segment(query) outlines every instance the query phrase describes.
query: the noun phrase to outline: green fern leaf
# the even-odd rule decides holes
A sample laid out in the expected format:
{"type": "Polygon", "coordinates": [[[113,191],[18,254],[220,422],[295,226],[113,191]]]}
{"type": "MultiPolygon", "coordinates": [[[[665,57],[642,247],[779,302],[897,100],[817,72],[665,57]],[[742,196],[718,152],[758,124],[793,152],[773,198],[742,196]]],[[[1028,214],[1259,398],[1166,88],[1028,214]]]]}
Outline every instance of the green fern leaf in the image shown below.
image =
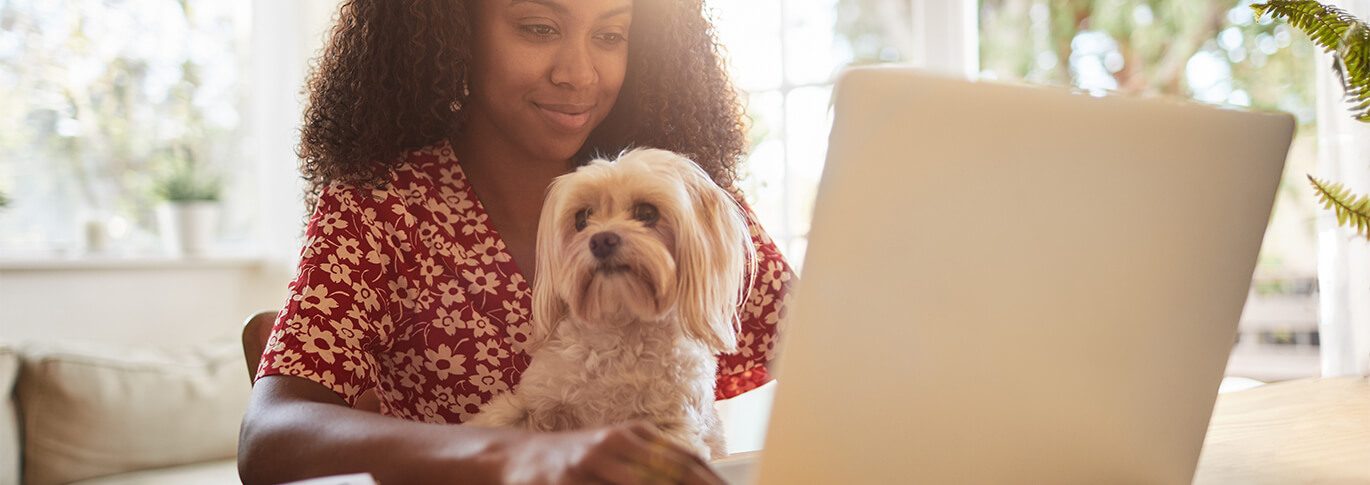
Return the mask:
{"type": "Polygon", "coordinates": [[[1370,196],[1353,194],[1350,190],[1339,183],[1331,183],[1308,176],[1309,181],[1313,186],[1324,208],[1334,211],[1339,225],[1343,225],[1353,229],[1359,235],[1363,235],[1370,241],[1370,196]]]}
{"type": "MultiPolygon", "coordinates": [[[[1370,123],[1370,27],[1352,15],[1336,7],[1326,5],[1314,0],[1270,0],[1264,3],[1251,4],[1255,18],[1259,19],[1267,15],[1277,19],[1283,18],[1291,25],[1302,31],[1316,44],[1333,56],[1333,68],[1344,88],[1346,100],[1352,105],[1350,111],[1356,120],[1370,123]]],[[[1334,211],[1339,225],[1347,226],[1370,241],[1370,197],[1353,194],[1340,183],[1334,184],[1308,176],[1324,208],[1334,211]]]]}
{"type": "Polygon", "coordinates": [[[1250,5],[1257,19],[1268,15],[1278,19],[1283,18],[1292,26],[1302,31],[1315,43],[1333,56],[1333,67],[1345,90],[1347,101],[1354,105],[1351,110],[1354,117],[1361,122],[1370,122],[1370,27],[1352,15],[1336,7],[1325,5],[1315,0],[1271,0],[1250,5]]]}

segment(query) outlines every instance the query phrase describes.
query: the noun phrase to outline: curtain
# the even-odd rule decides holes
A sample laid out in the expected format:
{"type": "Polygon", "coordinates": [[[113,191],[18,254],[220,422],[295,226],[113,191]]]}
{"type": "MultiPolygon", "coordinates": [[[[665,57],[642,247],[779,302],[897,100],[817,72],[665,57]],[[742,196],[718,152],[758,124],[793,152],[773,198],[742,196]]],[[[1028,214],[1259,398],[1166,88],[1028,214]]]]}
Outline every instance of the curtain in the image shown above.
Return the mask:
{"type": "Polygon", "coordinates": [[[912,20],[910,64],[946,74],[970,78],[975,78],[979,71],[978,2],[974,0],[909,0],[912,20]]]}
{"type": "MultiPolygon", "coordinates": [[[[1332,211],[1321,210],[1317,219],[1319,261],[1320,315],[1319,327],[1322,361],[1322,373],[1325,377],[1355,375],[1370,375],[1370,242],[1347,227],[1338,227],[1332,211]]],[[[1320,55],[1317,64],[1318,131],[1319,159],[1315,177],[1343,183],[1359,194],[1370,192],[1370,124],[1358,122],[1351,118],[1342,88],[1331,68],[1330,55],[1320,55]]],[[[1333,2],[1364,20],[1370,20],[1370,0],[1343,0],[1333,2]]]]}

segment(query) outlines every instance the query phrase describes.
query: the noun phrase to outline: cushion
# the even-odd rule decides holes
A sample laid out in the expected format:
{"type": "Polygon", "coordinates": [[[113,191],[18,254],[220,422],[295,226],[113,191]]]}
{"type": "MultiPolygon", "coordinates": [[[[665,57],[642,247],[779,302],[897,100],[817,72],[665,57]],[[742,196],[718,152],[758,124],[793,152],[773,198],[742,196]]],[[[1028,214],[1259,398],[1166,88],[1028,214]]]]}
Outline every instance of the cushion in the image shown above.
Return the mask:
{"type": "Polygon", "coordinates": [[[63,483],[145,469],[176,466],[235,457],[238,431],[250,390],[243,366],[243,359],[236,339],[225,339],[210,346],[174,351],[74,344],[26,348],[17,389],[24,426],[24,482],[37,485],[63,483]]]}
{"type": "Polygon", "coordinates": [[[20,442],[19,419],[14,400],[14,386],[20,363],[18,353],[14,347],[0,344],[0,398],[0,434],[0,485],[18,485],[20,477],[20,442]]]}
{"type": "Polygon", "coordinates": [[[134,472],[97,478],[75,482],[70,485],[183,485],[187,484],[202,485],[240,485],[236,461],[231,459],[199,464],[134,472]]]}

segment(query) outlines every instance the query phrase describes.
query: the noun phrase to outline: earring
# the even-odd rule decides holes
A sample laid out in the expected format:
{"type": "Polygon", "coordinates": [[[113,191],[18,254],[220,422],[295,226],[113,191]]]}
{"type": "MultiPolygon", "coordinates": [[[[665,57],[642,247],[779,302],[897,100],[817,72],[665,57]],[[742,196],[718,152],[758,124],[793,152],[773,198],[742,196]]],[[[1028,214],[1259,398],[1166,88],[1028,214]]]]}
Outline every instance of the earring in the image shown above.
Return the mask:
{"type": "Polygon", "coordinates": [[[469,98],[470,94],[469,86],[463,78],[462,89],[463,94],[462,98],[451,101],[449,105],[449,109],[453,112],[459,112],[462,108],[462,100],[469,98]]]}

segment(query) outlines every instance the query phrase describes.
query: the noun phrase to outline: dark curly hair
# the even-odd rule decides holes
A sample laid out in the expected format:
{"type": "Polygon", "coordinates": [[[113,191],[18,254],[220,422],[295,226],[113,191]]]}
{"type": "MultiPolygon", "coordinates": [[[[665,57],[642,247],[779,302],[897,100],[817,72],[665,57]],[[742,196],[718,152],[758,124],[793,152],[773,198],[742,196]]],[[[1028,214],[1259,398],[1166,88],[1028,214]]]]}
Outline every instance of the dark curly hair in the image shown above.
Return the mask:
{"type": "MultiPolygon", "coordinates": [[[[464,102],[463,76],[471,58],[471,15],[466,0],[346,0],[342,4],[337,23],[307,82],[309,98],[304,115],[299,154],[309,202],[330,182],[340,180],[371,188],[382,184],[407,151],[455,138],[463,126],[462,112],[449,109],[453,101],[464,102]]],[[[735,190],[736,168],[746,144],[740,101],[726,74],[719,46],[701,0],[635,0],[627,74],[613,110],[591,134],[577,157],[582,162],[597,154],[615,154],[628,147],[640,146],[666,149],[690,155],[720,186],[735,190]]]]}

